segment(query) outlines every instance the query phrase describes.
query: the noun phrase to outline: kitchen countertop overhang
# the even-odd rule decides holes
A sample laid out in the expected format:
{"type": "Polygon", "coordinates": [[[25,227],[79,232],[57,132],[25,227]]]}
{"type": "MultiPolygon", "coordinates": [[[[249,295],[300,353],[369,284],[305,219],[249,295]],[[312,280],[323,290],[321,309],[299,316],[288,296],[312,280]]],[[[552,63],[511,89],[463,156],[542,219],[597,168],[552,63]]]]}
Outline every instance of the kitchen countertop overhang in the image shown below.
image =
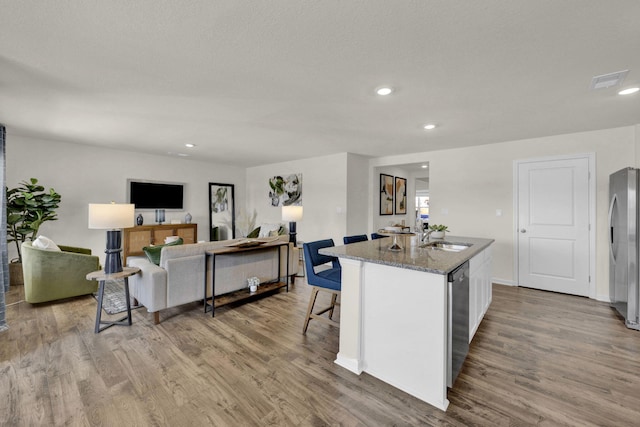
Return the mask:
{"type": "Polygon", "coordinates": [[[418,236],[398,236],[398,241],[404,249],[398,250],[390,250],[392,238],[384,238],[321,249],[319,252],[324,255],[373,263],[443,275],[447,274],[479,253],[493,243],[495,239],[477,238],[458,236],[448,236],[440,241],[434,239],[428,242],[444,241],[455,244],[460,243],[471,245],[469,247],[458,252],[454,252],[432,247],[421,247],[423,244],[418,236]]]}

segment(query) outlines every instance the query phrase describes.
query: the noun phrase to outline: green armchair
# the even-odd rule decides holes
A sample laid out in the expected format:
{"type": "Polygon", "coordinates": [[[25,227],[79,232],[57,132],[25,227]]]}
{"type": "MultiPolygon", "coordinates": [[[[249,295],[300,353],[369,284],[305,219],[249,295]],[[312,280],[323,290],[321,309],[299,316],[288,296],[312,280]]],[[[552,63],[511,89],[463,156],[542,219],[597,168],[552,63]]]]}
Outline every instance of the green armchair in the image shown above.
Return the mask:
{"type": "Polygon", "coordinates": [[[98,256],[91,256],[91,250],[87,249],[64,246],[59,246],[62,251],[53,251],[36,248],[32,246],[31,242],[25,242],[21,245],[22,253],[25,300],[30,303],[37,303],[56,300],[76,296],[90,294],[97,291],[98,282],[86,280],[86,274],[100,269],[98,256]]]}

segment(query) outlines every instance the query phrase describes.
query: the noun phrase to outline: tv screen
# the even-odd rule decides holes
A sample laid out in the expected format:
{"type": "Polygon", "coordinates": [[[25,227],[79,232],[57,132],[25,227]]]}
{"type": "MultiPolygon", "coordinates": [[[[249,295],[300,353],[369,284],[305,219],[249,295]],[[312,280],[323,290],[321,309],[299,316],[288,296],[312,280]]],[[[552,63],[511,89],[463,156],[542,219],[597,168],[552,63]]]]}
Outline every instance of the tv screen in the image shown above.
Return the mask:
{"type": "Polygon", "coordinates": [[[129,203],[134,204],[136,209],[172,209],[183,210],[183,184],[136,181],[129,180],[129,203]]]}

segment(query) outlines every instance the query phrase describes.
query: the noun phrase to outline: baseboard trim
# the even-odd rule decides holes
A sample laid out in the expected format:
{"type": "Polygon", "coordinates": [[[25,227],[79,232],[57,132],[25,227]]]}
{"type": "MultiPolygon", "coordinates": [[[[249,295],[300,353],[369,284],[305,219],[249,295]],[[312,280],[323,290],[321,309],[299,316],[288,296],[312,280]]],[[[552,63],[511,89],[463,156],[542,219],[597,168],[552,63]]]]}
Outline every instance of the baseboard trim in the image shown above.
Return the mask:
{"type": "Polygon", "coordinates": [[[359,375],[363,372],[363,368],[361,362],[356,359],[346,357],[338,353],[336,359],[334,363],[358,375],[359,375]]]}
{"type": "Polygon", "coordinates": [[[517,286],[517,284],[512,280],[503,279],[494,277],[491,278],[492,283],[497,284],[509,286],[517,286]]]}

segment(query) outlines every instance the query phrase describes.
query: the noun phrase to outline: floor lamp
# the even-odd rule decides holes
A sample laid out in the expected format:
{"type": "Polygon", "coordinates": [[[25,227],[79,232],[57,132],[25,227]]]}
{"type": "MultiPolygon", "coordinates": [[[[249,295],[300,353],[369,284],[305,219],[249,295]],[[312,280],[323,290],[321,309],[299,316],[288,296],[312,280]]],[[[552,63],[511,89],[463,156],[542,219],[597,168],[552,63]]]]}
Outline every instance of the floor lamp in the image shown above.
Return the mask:
{"type": "Polygon", "coordinates": [[[289,221],[289,241],[296,247],[296,222],[301,220],[303,216],[303,206],[282,206],[282,221],[289,221]]]}
{"type": "Polygon", "coordinates": [[[111,203],[109,204],[89,204],[88,224],[88,228],[93,229],[107,229],[107,233],[106,254],[104,270],[106,274],[118,273],[123,271],[121,258],[122,228],[134,227],[134,213],[135,205],[131,204],[121,204],[111,203]]]}

